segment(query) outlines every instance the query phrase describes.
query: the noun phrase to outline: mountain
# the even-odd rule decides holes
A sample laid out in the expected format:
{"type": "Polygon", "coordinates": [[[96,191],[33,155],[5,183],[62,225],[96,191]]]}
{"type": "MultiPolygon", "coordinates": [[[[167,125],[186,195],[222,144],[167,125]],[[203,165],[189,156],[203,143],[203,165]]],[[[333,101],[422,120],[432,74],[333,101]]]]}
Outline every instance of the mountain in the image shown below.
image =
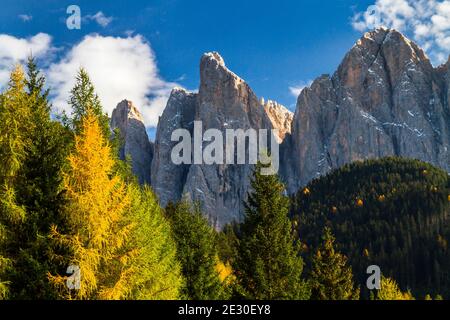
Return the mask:
{"type": "Polygon", "coordinates": [[[440,68],[434,68],[422,50],[399,32],[382,28],[365,34],[351,49],[333,76],[324,75],[316,79],[309,88],[304,89],[298,99],[292,127],[292,133],[286,137],[281,148],[282,156],[282,175],[288,187],[288,192],[293,193],[313,179],[322,175],[332,169],[357,160],[383,157],[393,155],[423,160],[450,171],[450,147],[449,68],[450,62],[440,68]]]}
{"type": "Polygon", "coordinates": [[[276,102],[257,97],[246,82],[227,68],[223,59],[217,52],[206,53],[201,57],[199,92],[193,93],[181,88],[174,88],[158,124],[151,168],[142,123],[134,129],[129,129],[128,112],[126,107],[123,115],[114,120],[126,134],[125,153],[131,154],[134,160],[133,168],[142,181],[150,181],[163,206],[170,201],[177,201],[183,197],[199,202],[212,225],[219,228],[232,221],[241,220],[243,213],[242,201],[246,198],[252,165],[196,164],[175,165],[171,160],[172,148],[179,143],[171,141],[172,132],[177,129],[186,129],[193,136],[194,121],[202,121],[202,132],[214,128],[223,133],[227,129],[279,129],[278,138],[280,144],[280,174],[290,194],[333,169],[358,160],[396,156],[421,160],[430,163],[450,172],[450,60],[444,65],[434,68],[425,54],[417,45],[395,30],[380,28],[363,35],[346,55],[337,70],[332,76],[322,75],[300,93],[294,114],[276,102]],[[131,130],[132,134],[129,138],[126,130],[131,130]]]}
{"type": "Polygon", "coordinates": [[[148,137],[145,127],[143,119],[140,113],[130,100],[122,100],[112,112],[111,121],[111,130],[119,129],[121,141],[124,143],[120,151],[120,158],[124,160],[127,155],[131,156],[132,170],[141,184],[150,184],[151,180],[151,173],[150,173],[153,154],[153,146],[148,137]]]}
{"type": "Polygon", "coordinates": [[[155,151],[152,167],[152,185],[163,206],[170,201],[176,201],[184,197],[194,201],[199,201],[211,224],[218,228],[235,220],[240,220],[243,213],[243,201],[246,197],[252,165],[198,164],[174,165],[170,158],[172,148],[179,142],[171,142],[171,135],[174,129],[187,129],[192,136],[194,121],[202,121],[203,132],[211,128],[217,129],[224,133],[226,129],[271,129],[275,127],[280,129],[281,135],[288,131],[285,127],[290,125],[288,118],[289,112],[282,106],[272,102],[263,105],[245,81],[229,70],[225,65],[223,58],[216,52],[203,54],[200,63],[200,84],[198,93],[191,93],[179,88],[173,89],[165,109],[159,120],[155,143],[155,151]],[[270,117],[266,111],[270,109],[270,117]]]}
{"type": "Polygon", "coordinates": [[[365,285],[368,276],[366,270],[369,265],[378,265],[384,275],[396,279],[403,290],[411,289],[416,297],[420,296],[441,294],[447,297],[450,293],[449,271],[450,265],[450,249],[447,244],[450,239],[450,177],[446,171],[421,161],[401,158],[389,157],[379,160],[370,160],[355,162],[333,170],[326,175],[312,181],[292,198],[291,214],[297,222],[300,239],[307,245],[307,258],[320,243],[322,231],[325,226],[331,227],[339,245],[338,249],[347,255],[357,280],[361,285],[362,293],[368,294],[365,285]]]}

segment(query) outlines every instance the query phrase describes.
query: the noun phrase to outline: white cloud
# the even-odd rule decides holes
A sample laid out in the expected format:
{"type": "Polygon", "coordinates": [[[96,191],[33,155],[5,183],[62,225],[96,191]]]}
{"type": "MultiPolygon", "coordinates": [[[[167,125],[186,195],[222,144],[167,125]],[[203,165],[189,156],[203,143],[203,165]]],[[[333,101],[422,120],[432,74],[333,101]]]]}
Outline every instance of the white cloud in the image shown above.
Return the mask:
{"type": "Polygon", "coordinates": [[[297,97],[300,95],[304,88],[309,87],[312,83],[312,81],[310,80],[306,81],[303,81],[298,84],[299,85],[291,86],[289,88],[290,92],[293,96],[297,97]]]}
{"type": "Polygon", "coordinates": [[[85,16],[85,19],[88,20],[94,21],[101,26],[104,27],[108,26],[112,21],[113,19],[113,17],[109,17],[105,16],[103,12],[101,10],[94,15],[89,15],[85,16]]]}
{"type": "Polygon", "coordinates": [[[20,14],[18,15],[19,19],[20,19],[25,22],[31,21],[33,17],[30,15],[24,14],[20,14]]]}
{"type": "Polygon", "coordinates": [[[424,48],[433,63],[438,64],[444,63],[448,58],[450,51],[450,0],[376,0],[375,4],[368,7],[366,11],[356,13],[352,19],[352,26],[359,31],[363,31],[381,26],[396,29],[404,33],[413,39],[424,48]]]}
{"type": "Polygon", "coordinates": [[[148,42],[140,35],[125,38],[117,37],[105,37],[98,35],[88,35],[79,43],[70,49],[66,56],[58,62],[51,65],[47,72],[48,80],[52,90],[53,98],[53,105],[60,111],[64,110],[70,114],[70,108],[67,102],[72,88],[75,82],[75,76],[80,67],[85,68],[88,72],[101,101],[103,108],[109,115],[118,103],[125,98],[132,101],[141,112],[148,127],[153,127],[157,125],[158,118],[164,109],[171,89],[177,84],[166,82],[160,77],[156,64],[156,58],[148,42]]]}
{"type": "Polygon", "coordinates": [[[34,36],[27,38],[16,38],[16,37],[4,34],[0,34],[0,88],[8,82],[10,72],[16,63],[23,63],[27,58],[31,54],[37,58],[40,58],[50,54],[53,49],[51,45],[52,39],[50,35],[43,33],[39,33],[34,36]]]}

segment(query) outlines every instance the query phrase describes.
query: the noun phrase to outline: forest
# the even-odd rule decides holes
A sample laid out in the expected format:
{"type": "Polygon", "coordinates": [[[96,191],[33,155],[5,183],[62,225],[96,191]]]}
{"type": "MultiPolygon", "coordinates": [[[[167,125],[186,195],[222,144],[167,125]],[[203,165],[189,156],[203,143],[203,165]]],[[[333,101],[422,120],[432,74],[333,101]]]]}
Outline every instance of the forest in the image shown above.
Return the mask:
{"type": "Polygon", "coordinates": [[[122,143],[119,132],[110,130],[109,121],[86,71],[80,68],[70,96],[71,113],[54,116],[49,99],[50,93],[34,59],[30,57],[26,66],[17,65],[11,73],[8,86],[0,95],[0,299],[22,300],[39,299],[78,300],[225,300],[229,299],[242,300],[349,300],[368,299],[383,300],[442,299],[450,297],[449,250],[450,179],[446,172],[420,161],[392,158],[353,163],[312,182],[292,197],[285,196],[285,187],[277,175],[260,175],[261,164],[257,164],[251,179],[251,190],[245,203],[245,219],[218,232],[210,226],[199,205],[185,200],[161,208],[155,195],[148,185],[141,186],[131,172],[131,159],[121,160],[118,155],[122,143]],[[381,289],[368,291],[365,270],[368,265],[379,265],[383,274],[380,281],[381,289]],[[75,268],[80,277],[72,283],[75,268]]]}
{"type": "Polygon", "coordinates": [[[450,180],[447,172],[424,162],[399,158],[386,158],[379,160],[372,160],[350,164],[312,182],[293,197],[291,209],[291,215],[298,224],[297,232],[309,247],[316,247],[320,242],[320,231],[326,226],[332,229],[338,241],[338,247],[349,259],[357,279],[361,282],[367,277],[366,268],[370,265],[378,265],[385,274],[396,279],[402,288],[420,296],[430,293],[435,294],[443,294],[448,297],[450,293],[450,255],[448,247],[450,206],[450,180]]]}

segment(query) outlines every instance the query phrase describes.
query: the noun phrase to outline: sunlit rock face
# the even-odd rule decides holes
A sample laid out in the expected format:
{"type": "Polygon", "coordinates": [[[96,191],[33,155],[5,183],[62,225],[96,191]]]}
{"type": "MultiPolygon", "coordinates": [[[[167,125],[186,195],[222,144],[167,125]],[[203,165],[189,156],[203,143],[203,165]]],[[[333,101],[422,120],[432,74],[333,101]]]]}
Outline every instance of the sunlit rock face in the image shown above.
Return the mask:
{"type": "Polygon", "coordinates": [[[312,179],[346,163],[358,160],[395,155],[423,160],[439,166],[450,172],[450,145],[449,76],[448,65],[434,68],[424,53],[419,47],[396,30],[378,29],[364,35],[347,54],[336,72],[333,76],[324,75],[315,80],[309,88],[304,89],[299,96],[292,126],[292,133],[284,140],[282,148],[282,175],[288,187],[288,192],[294,192],[312,179]]]}
{"type": "Polygon", "coordinates": [[[111,130],[119,129],[123,145],[120,151],[120,158],[124,160],[127,155],[131,156],[132,170],[141,184],[151,184],[151,166],[153,154],[153,148],[152,144],[149,140],[144,123],[143,119],[140,113],[130,100],[122,100],[112,112],[111,121],[111,130]]]}

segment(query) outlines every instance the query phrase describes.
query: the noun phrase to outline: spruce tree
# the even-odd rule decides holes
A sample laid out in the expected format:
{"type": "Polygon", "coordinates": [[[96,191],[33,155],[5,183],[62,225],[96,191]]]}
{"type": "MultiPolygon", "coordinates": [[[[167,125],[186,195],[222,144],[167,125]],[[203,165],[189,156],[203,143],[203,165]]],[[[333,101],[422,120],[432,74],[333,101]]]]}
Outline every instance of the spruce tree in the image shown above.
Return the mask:
{"type": "Polygon", "coordinates": [[[216,247],[216,233],[209,225],[197,205],[191,206],[191,204],[184,200],[175,205],[171,205],[166,208],[166,213],[171,221],[173,233],[177,244],[177,257],[181,263],[183,275],[185,279],[185,283],[183,291],[184,298],[196,300],[213,300],[226,298],[226,292],[220,280],[218,271],[216,268],[218,261],[218,255],[216,247]]]}
{"type": "Polygon", "coordinates": [[[300,244],[295,239],[290,221],[288,217],[289,201],[284,194],[284,187],[277,175],[261,175],[262,164],[258,164],[254,170],[251,182],[252,191],[248,195],[248,199],[245,203],[246,216],[241,228],[241,233],[238,248],[238,256],[234,265],[238,282],[242,289],[244,297],[250,299],[265,299],[269,300],[282,299],[309,299],[309,290],[306,284],[302,279],[303,261],[300,255],[300,244]]]}
{"type": "Polygon", "coordinates": [[[87,111],[90,110],[97,118],[103,134],[105,138],[109,139],[111,135],[108,116],[103,111],[100,100],[95,91],[95,89],[86,70],[82,68],[80,68],[76,77],[76,82],[74,87],[72,88],[69,103],[72,108],[72,112],[71,117],[68,121],[75,133],[79,133],[81,128],[81,124],[83,117],[87,115],[87,111]]]}
{"type": "Polygon", "coordinates": [[[58,264],[51,260],[52,249],[47,237],[51,225],[55,224],[62,228],[62,222],[60,214],[64,201],[62,186],[62,169],[66,162],[70,138],[69,132],[58,122],[51,120],[51,106],[48,100],[48,90],[45,90],[45,78],[41,75],[33,58],[30,57],[27,64],[27,77],[25,85],[28,96],[27,103],[29,111],[29,118],[31,125],[28,131],[28,142],[24,147],[26,155],[23,160],[19,176],[16,182],[16,202],[27,210],[27,214],[18,231],[18,239],[20,247],[15,263],[11,284],[11,297],[17,299],[42,299],[55,297],[53,287],[48,283],[46,274],[50,271],[57,272],[58,264]]]}
{"type": "Polygon", "coordinates": [[[359,300],[359,288],[355,288],[353,281],[353,277],[351,267],[347,265],[347,258],[343,255],[335,250],[335,240],[330,228],[326,227],[323,234],[323,242],[314,255],[312,261],[312,267],[310,283],[311,287],[311,299],[318,300],[359,300]]]}

